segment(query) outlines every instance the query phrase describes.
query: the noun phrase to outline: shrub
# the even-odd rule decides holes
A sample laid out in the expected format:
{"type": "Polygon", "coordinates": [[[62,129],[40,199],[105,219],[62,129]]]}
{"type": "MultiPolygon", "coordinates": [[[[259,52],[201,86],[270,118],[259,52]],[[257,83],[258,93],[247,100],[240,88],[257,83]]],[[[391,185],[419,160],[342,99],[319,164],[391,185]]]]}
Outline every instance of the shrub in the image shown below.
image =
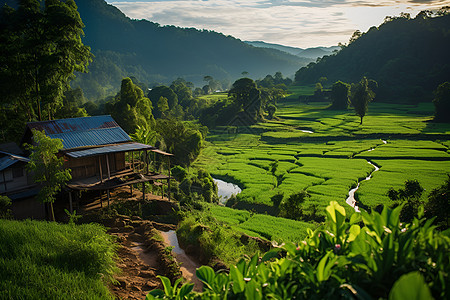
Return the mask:
{"type": "Polygon", "coordinates": [[[309,230],[308,238],[297,245],[289,243],[268,252],[260,259],[255,256],[248,260],[242,259],[236,264],[231,266],[229,274],[218,272],[207,266],[203,266],[196,270],[197,276],[203,283],[203,291],[199,293],[190,292],[190,284],[169,291],[155,290],[148,294],[147,299],[162,298],[168,299],[183,292],[183,297],[190,299],[268,299],[332,299],[336,298],[355,299],[411,299],[411,295],[424,299],[447,299],[449,287],[450,257],[448,253],[450,246],[450,239],[448,235],[435,230],[431,220],[423,219],[423,209],[419,211],[419,217],[406,224],[400,222],[400,214],[402,206],[392,209],[385,207],[381,213],[363,211],[359,214],[352,214],[350,221],[346,220],[345,209],[333,200],[326,209],[327,222],[314,231],[309,230]]]}

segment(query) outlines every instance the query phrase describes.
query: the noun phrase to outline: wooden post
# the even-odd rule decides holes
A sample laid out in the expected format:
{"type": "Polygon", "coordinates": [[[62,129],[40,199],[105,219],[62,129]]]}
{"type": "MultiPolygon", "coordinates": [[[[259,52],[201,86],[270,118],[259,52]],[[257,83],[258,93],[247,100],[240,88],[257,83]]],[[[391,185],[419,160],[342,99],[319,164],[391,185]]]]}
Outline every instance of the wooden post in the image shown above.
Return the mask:
{"type": "Polygon", "coordinates": [[[108,175],[108,181],[110,178],[110,170],[109,161],[108,154],[106,154],[107,169],[108,175]]]}
{"type": "Polygon", "coordinates": [[[72,197],[72,192],[70,190],[69,195],[69,209],[70,213],[73,213],[72,197]]]}
{"type": "Polygon", "coordinates": [[[130,185],[130,193],[131,195],[130,196],[134,195],[133,194],[133,187],[131,183],[130,185]]]}
{"type": "Polygon", "coordinates": [[[142,182],[142,187],[143,201],[145,201],[145,182],[142,182]]]}
{"type": "Polygon", "coordinates": [[[103,183],[102,169],[101,160],[101,156],[99,156],[99,164],[100,178],[101,183],[103,183]]]}
{"type": "Polygon", "coordinates": [[[5,188],[5,193],[7,190],[7,186],[5,176],[5,171],[2,171],[3,179],[4,186],[5,188]]]}
{"type": "Polygon", "coordinates": [[[132,167],[133,173],[135,169],[134,162],[134,151],[131,151],[132,159],[132,167]]]}
{"type": "Polygon", "coordinates": [[[110,191],[108,188],[107,193],[108,208],[110,205],[110,191]]]}
{"type": "Polygon", "coordinates": [[[149,151],[145,150],[146,164],[146,174],[149,174],[149,161],[148,152],[149,151]]]}
{"type": "Polygon", "coordinates": [[[103,196],[103,192],[104,191],[100,190],[100,202],[101,208],[103,208],[102,197],[103,196]]]}
{"type": "Polygon", "coordinates": [[[169,173],[168,184],[168,199],[170,202],[170,178],[171,174],[170,161],[170,156],[168,156],[168,167],[169,171],[168,175],[169,173]]]}

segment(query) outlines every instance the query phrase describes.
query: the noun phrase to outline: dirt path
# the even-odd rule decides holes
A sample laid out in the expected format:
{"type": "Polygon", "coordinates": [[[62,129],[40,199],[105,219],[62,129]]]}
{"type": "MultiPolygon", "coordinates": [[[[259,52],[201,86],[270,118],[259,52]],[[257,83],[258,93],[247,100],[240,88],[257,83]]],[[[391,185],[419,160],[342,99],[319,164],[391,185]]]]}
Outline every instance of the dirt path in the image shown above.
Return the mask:
{"type": "MultiPolygon", "coordinates": [[[[155,234],[160,230],[174,230],[176,225],[170,225],[144,220],[136,216],[132,217],[122,215],[118,215],[108,219],[102,219],[101,223],[109,228],[107,232],[117,238],[117,266],[120,270],[113,278],[118,282],[110,285],[110,289],[116,299],[144,299],[150,290],[159,288],[163,288],[160,280],[156,275],[162,275],[172,279],[176,278],[179,268],[170,257],[165,250],[166,246],[163,241],[155,238],[155,234]]],[[[80,208],[81,213],[87,217],[86,221],[91,222],[100,220],[99,216],[102,208],[106,209],[107,201],[103,198],[103,205],[99,204],[101,199],[97,198],[80,208]]],[[[142,201],[142,193],[135,189],[131,197],[128,189],[121,188],[111,192],[110,204],[119,201],[142,201]]],[[[170,206],[168,201],[160,196],[156,196],[151,194],[147,194],[145,199],[156,201],[163,204],[163,206],[170,206]]]]}
{"type": "Polygon", "coordinates": [[[118,258],[117,266],[121,269],[119,273],[114,276],[118,283],[111,286],[111,290],[117,299],[145,299],[146,294],[151,290],[162,287],[160,280],[155,276],[162,275],[172,279],[176,277],[177,267],[167,254],[165,250],[165,245],[163,242],[153,238],[156,231],[155,227],[167,227],[172,230],[174,226],[155,223],[141,220],[137,216],[131,219],[126,216],[119,216],[110,221],[112,226],[108,231],[108,233],[117,237],[119,247],[117,252],[118,258]]]}

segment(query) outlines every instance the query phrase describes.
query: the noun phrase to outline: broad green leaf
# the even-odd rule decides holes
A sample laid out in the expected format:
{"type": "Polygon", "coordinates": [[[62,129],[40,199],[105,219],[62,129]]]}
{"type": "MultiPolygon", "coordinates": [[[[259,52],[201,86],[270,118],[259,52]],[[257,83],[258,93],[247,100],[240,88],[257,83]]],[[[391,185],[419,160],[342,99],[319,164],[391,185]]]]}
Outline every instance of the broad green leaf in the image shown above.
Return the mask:
{"type": "Polygon", "coordinates": [[[216,276],[214,271],[211,267],[207,266],[202,266],[196,270],[196,274],[197,278],[201,281],[210,289],[212,289],[212,285],[215,277],[216,276]]]}
{"type": "Polygon", "coordinates": [[[318,281],[323,281],[327,279],[328,279],[327,272],[328,267],[327,266],[328,258],[331,254],[333,252],[328,252],[320,261],[317,266],[316,271],[317,271],[316,276],[318,281]]]}
{"type": "Polygon", "coordinates": [[[394,284],[389,294],[389,300],[402,300],[406,299],[411,300],[422,300],[433,299],[430,291],[422,275],[417,271],[402,275],[394,284]]]}
{"type": "Polygon", "coordinates": [[[327,206],[326,210],[328,214],[336,225],[336,230],[339,230],[345,220],[346,213],[344,207],[340,206],[336,201],[331,201],[329,206],[327,206]]]}
{"type": "Polygon", "coordinates": [[[159,275],[157,277],[161,280],[163,285],[165,294],[170,297],[174,297],[171,284],[170,280],[167,277],[159,275]]]}
{"type": "Polygon", "coordinates": [[[253,280],[249,281],[251,282],[248,282],[246,287],[245,292],[246,299],[253,300],[258,300],[262,299],[262,292],[259,285],[253,280]]]}
{"type": "Polygon", "coordinates": [[[160,299],[164,298],[165,294],[163,290],[159,289],[157,289],[150,291],[146,296],[146,300],[160,299]]]}
{"type": "Polygon", "coordinates": [[[359,223],[362,219],[361,214],[359,213],[353,213],[350,218],[350,224],[354,224],[359,223]]]}
{"type": "Polygon", "coordinates": [[[179,291],[178,295],[176,296],[180,299],[183,299],[193,290],[194,284],[184,284],[179,291]]]}
{"type": "Polygon", "coordinates": [[[245,284],[243,275],[236,266],[231,266],[230,269],[230,276],[233,283],[232,289],[235,294],[243,292],[245,287],[245,284]]]}
{"type": "Polygon", "coordinates": [[[354,241],[359,234],[360,234],[361,230],[359,225],[352,225],[349,230],[349,236],[347,240],[350,242],[354,241]]]}
{"type": "Polygon", "coordinates": [[[273,249],[269,251],[263,256],[261,261],[264,262],[265,262],[273,258],[278,256],[278,253],[281,251],[277,248],[275,249],[273,249]]]}

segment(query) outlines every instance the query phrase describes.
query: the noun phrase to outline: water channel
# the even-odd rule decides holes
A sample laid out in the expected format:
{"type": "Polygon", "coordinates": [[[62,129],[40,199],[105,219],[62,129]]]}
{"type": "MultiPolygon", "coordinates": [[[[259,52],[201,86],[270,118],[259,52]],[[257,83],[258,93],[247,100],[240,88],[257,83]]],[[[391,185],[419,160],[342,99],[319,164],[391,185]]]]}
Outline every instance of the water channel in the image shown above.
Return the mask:
{"type": "Polygon", "coordinates": [[[167,231],[169,232],[160,231],[160,233],[163,238],[165,244],[173,247],[172,251],[177,261],[180,265],[180,270],[182,274],[183,278],[184,278],[194,284],[194,290],[201,291],[202,287],[202,283],[196,276],[196,269],[200,267],[201,265],[195,261],[195,259],[187,255],[183,249],[179,245],[177,236],[174,230],[167,231]]]}
{"type": "Polygon", "coordinates": [[[348,198],[346,199],[346,203],[354,208],[356,212],[360,212],[359,208],[356,204],[356,200],[354,197],[355,192],[359,189],[360,185],[361,182],[364,181],[370,180],[374,172],[378,171],[379,169],[380,168],[369,161],[366,161],[375,168],[365,179],[359,182],[358,182],[357,186],[349,191],[348,198]]]}
{"type": "Polygon", "coordinates": [[[225,204],[228,199],[233,195],[235,195],[241,192],[242,190],[236,185],[235,184],[226,182],[222,180],[213,178],[213,179],[216,184],[218,188],[218,192],[219,200],[221,204],[225,204]]]}

